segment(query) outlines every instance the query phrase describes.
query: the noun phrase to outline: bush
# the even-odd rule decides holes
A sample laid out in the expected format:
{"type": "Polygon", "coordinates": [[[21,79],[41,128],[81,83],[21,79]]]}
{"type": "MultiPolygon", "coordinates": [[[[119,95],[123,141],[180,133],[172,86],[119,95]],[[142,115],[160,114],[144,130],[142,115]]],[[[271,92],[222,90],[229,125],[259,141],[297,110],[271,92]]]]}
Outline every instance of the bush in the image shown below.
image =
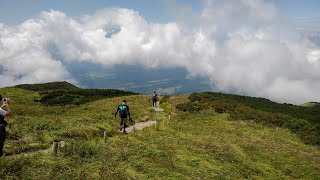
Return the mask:
{"type": "Polygon", "coordinates": [[[36,91],[40,92],[42,91],[59,90],[68,90],[77,89],[79,88],[70,83],[64,81],[62,82],[53,82],[49,83],[35,84],[23,84],[14,86],[14,87],[26,90],[32,91],[36,91]]]}
{"type": "Polygon", "coordinates": [[[181,111],[188,112],[194,112],[198,111],[203,110],[206,108],[204,105],[196,104],[189,102],[190,103],[185,103],[177,105],[177,107],[176,108],[181,111]]]}
{"type": "Polygon", "coordinates": [[[99,99],[116,97],[130,95],[135,95],[139,93],[134,93],[132,92],[113,89],[82,89],[78,88],[80,89],[65,90],[45,91],[40,93],[42,97],[39,101],[40,102],[45,105],[78,105],[94,101],[99,99]]]}

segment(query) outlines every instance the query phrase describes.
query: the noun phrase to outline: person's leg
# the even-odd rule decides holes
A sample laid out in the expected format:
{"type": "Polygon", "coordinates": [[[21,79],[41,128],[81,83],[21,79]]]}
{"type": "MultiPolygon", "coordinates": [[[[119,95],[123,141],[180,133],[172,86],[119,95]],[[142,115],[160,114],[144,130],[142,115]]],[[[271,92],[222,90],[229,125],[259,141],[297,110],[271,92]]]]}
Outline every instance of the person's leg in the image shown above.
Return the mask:
{"type": "Polygon", "coordinates": [[[126,133],[126,129],[125,131],[126,127],[126,122],[127,118],[123,118],[123,125],[124,129],[123,132],[126,133]]]}
{"type": "Polygon", "coordinates": [[[4,141],[0,141],[0,157],[4,156],[3,155],[3,153],[4,141]]]}
{"type": "Polygon", "coordinates": [[[4,127],[0,127],[0,157],[3,156],[3,149],[6,136],[6,132],[4,127]]]}
{"type": "Polygon", "coordinates": [[[153,99],[153,107],[157,107],[156,103],[156,99],[153,99]]]}
{"type": "Polygon", "coordinates": [[[120,129],[119,127],[120,131],[122,131],[123,127],[123,118],[120,118],[120,129]]]}

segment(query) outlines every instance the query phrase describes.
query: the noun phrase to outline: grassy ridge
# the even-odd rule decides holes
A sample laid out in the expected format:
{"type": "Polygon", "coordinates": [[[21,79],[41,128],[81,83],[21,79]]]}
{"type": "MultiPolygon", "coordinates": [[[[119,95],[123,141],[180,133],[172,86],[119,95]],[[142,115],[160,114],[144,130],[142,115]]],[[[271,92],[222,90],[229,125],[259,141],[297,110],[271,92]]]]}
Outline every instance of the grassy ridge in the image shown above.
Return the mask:
{"type": "MultiPolygon", "coordinates": [[[[66,139],[67,144],[56,158],[46,154],[39,154],[31,157],[23,156],[15,158],[9,157],[2,158],[0,162],[0,176],[5,178],[20,179],[27,177],[33,179],[157,179],[246,179],[264,178],[269,179],[320,179],[320,152],[318,148],[301,143],[299,138],[288,130],[276,127],[267,127],[262,125],[244,121],[228,121],[229,115],[224,113],[220,114],[210,110],[205,110],[200,112],[184,113],[176,111],[171,113],[173,118],[169,122],[165,113],[160,116],[157,128],[149,127],[135,134],[127,136],[114,134],[107,144],[102,143],[102,139],[95,136],[84,138],[71,137],[66,139]]],[[[94,115],[87,125],[91,126],[91,122],[97,126],[105,123],[106,129],[110,121],[99,122],[99,117],[108,106],[100,107],[107,104],[115,104],[122,98],[113,98],[98,101],[84,105],[72,107],[64,116],[71,118],[63,122],[65,126],[69,121],[73,126],[63,127],[70,132],[70,128],[77,127],[85,122],[79,119],[90,112],[94,115]]],[[[149,101],[149,96],[132,96],[126,97],[134,108],[142,108],[141,104],[146,104],[146,111],[149,101]]],[[[186,96],[175,96],[167,99],[168,106],[188,101],[186,96]]],[[[81,132],[80,128],[72,132],[81,132]]],[[[145,112],[146,114],[155,112],[145,112]]]]}
{"type": "Polygon", "coordinates": [[[244,120],[258,122],[267,125],[283,127],[290,129],[293,132],[297,133],[305,143],[320,145],[320,109],[318,106],[310,107],[305,107],[286,104],[280,104],[261,98],[254,98],[250,97],[226,94],[218,93],[195,93],[189,96],[190,102],[179,104],[178,109],[185,111],[190,111],[195,112],[207,109],[212,109],[217,112],[222,113],[230,113],[230,120],[244,120]]]}
{"type": "MultiPolygon", "coordinates": [[[[4,97],[11,97],[14,115],[8,118],[8,139],[5,145],[5,153],[11,154],[49,148],[54,140],[64,140],[67,144],[61,148],[57,158],[47,153],[37,153],[30,156],[9,156],[0,158],[0,177],[4,179],[124,179],[132,178],[137,179],[255,179],[259,178],[268,179],[320,179],[320,151],[318,147],[304,144],[297,135],[286,129],[274,126],[266,126],[249,121],[230,121],[234,115],[227,109],[223,109],[230,104],[222,104],[222,110],[228,110],[220,113],[208,109],[186,112],[176,110],[176,106],[181,107],[191,102],[187,95],[164,97],[162,106],[167,112],[157,117],[159,122],[157,127],[150,127],[128,136],[117,133],[118,120],[114,120],[113,113],[119,102],[123,99],[127,99],[133,118],[137,121],[155,120],[155,111],[151,108],[150,95],[132,95],[102,99],[78,105],[52,106],[45,106],[33,100],[42,98],[39,92],[23,90],[18,88],[3,88],[0,92],[4,97]],[[111,136],[107,144],[102,141],[103,130],[109,131],[111,136]],[[168,122],[167,113],[171,114],[172,119],[168,122]]],[[[194,100],[192,108],[198,108],[207,102],[200,103],[194,100]]]]}

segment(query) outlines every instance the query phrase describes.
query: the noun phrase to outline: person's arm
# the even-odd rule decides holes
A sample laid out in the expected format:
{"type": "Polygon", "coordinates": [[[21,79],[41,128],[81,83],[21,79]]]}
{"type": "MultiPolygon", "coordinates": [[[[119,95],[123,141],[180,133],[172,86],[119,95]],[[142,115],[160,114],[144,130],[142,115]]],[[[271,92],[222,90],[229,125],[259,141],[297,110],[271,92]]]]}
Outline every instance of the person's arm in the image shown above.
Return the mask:
{"type": "Polygon", "coordinates": [[[2,112],[3,114],[1,115],[6,116],[10,116],[12,114],[10,106],[10,99],[6,100],[8,101],[1,107],[5,107],[6,109],[6,111],[2,109],[0,109],[4,112],[2,112]]]}
{"type": "Polygon", "coordinates": [[[12,114],[12,112],[9,104],[10,104],[8,100],[8,103],[6,105],[6,110],[7,112],[5,116],[11,116],[12,114]]]}
{"type": "Polygon", "coordinates": [[[114,112],[115,119],[117,115],[117,114],[119,111],[120,110],[118,106],[117,109],[115,113],[114,112]]]}

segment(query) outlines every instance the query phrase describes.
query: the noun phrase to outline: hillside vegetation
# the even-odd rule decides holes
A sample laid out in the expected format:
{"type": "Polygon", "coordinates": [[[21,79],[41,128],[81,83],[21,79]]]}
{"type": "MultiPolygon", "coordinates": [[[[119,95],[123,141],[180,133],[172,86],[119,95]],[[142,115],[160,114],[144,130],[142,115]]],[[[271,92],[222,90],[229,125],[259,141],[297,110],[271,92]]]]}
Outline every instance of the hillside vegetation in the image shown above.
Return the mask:
{"type": "Polygon", "coordinates": [[[314,107],[316,106],[320,107],[320,103],[316,102],[308,102],[303,104],[300,106],[307,107],[314,107]]]}
{"type": "Polygon", "coordinates": [[[78,89],[78,87],[70,83],[64,81],[62,82],[53,82],[49,83],[31,84],[24,84],[13,86],[16,88],[18,88],[31,91],[36,91],[40,92],[42,91],[59,90],[67,90],[78,89]]]}
{"type": "Polygon", "coordinates": [[[58,105],[78,105],[97,100],[107,98],[123,96],[128,95],[134,95],[138,93],[136,93],[114,89],[87,89],[79,88],[67,82],[51,82],[53,83],[33,84],[24,84],[15,86],[15,88],[18,88],[26,90],[35,91],[39,92],[41,98],[37,99],[34,99],[34,101],[40,102],[45,105],[51,105],[49,106],[58,105]]]}
{"type": "MultiPolygon", "coordinates": [[[[5,88],[0,90],[1,95],[11,98],[14,115],[8,118],[8,139],[5,145],[5,153],[9,155],[23,152],[26,153],[49,148],[53,141],[62,140],[66,142],[65,146],[61,148],[57,157],[47,153],[41,152],[28,155],[15,155],[0,158],[0,177],[6,179],[131,179],[245,179],[320,179],[320,149],[316,146],[308,145],[301,141],[301,137],[286,128],[245,120],[234,121],[232,112],[209,108],[199,108],[204,101],[192,99],[195,95],[167,96],[162,99],[162,107],[167,111],[156,117],[148,95],[133,95],[100,99],[98,100],[77,105],[54,105],[48,106],[33,100],[39,100],[42,96],[39,92],[25,90],[17,88],[5,88]],[[118,120],[114,120],[113,113],[118,104],[122,99],[126,99],[136,122],[157,119],[158,123],[157,127],[149,127],[130,135],[124,135],[117,132],[118,120]],[[103,143],[103,130],[110,132],[108,143],[103,143]],[[192,108],[194,110],[186,110],[181,107],[192,108]],[[172,115],[168,121],[168,113],[172,115]]],[[[207,94],[195,94],[201,97],[207,94]]]]}
{"type": "Polygon", "coordinates": [[[309,107],[297,106],[289,104],[279,104],[266,99],[219,93],[213,93],[210,92],[206,93],[195,93],[190,95],[189,98],[190,102],[184,103],[177,106],[179,110],[187,112],[195,112],[203,110],[208,110],[210,109],[219,113],[229,113],[230,115],[229,120],[241,120],[257,122],[265,125],[282,127],[290,129],[292,132],[297,133],[304,142],[309,144],[320,145],[320,106],[315,106],[309,107]]]}

